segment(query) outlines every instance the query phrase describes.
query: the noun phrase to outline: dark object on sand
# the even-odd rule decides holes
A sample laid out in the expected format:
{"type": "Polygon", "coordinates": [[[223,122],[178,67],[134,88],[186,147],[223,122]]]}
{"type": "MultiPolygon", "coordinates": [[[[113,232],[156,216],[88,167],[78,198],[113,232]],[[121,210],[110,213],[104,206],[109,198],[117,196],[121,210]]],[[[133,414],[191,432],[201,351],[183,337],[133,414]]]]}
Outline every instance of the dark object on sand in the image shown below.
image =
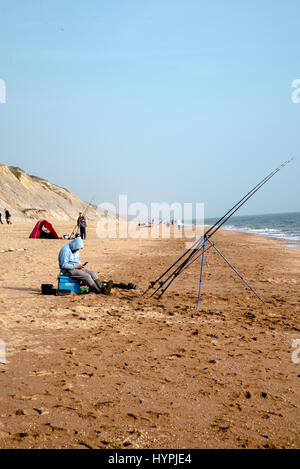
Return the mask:
{"type": "Polygon", "coordinates": [[[42,294],[45,295],[54,295],[56,290],[54,289],[53,284],[42,284],[41,286],[42,294]]]}
{"type": "Polygon", "coordinates": [[[71,294],[71,290],[67,289],[56,289],[55,291],[55,295],[58,296],[67,296],[71,294]]]}
{"type": "Polygon", "coordinates": [[[130,283],[127,284],[123,283],[113,283],[113,284],[112,288],[116,288],[120,289],[129,290],[133,289],[135,290],[139,289],[138,285],[137,285],[130,283]]]}
{"type": "MultiPolygon", "coordinates": [[[[292,159],[286,161],[264,178],[255,186],[229,210],[211,227],[205,232],[203,236],[194,243],[192,247],[188,249],[164,272],[154,281],[151,281],[147,290],[142,294],[144,295],[151,289],[156,286],[156,290],[149,296],[153,297],[157,292],[155,299],[161,298],[164,293],[176,278],[196,260],[200,257],[202,258],[198,298],[198,303],[199,305],[203,266],[203,260],[205,252],[212,247],[217,249],[210,239],[234,213],[235,213],[271,178],[292,160],[292,159]],[[207,240],[209,245],[205,246],[207,240]]],[[[224,258],[224,256],[217,250],[220,255],[224,258]]],[[[240,278],[242,277],[236,272],[240,278]]],[[[263,302],[259,296],[258,298],[263,302]]]]}

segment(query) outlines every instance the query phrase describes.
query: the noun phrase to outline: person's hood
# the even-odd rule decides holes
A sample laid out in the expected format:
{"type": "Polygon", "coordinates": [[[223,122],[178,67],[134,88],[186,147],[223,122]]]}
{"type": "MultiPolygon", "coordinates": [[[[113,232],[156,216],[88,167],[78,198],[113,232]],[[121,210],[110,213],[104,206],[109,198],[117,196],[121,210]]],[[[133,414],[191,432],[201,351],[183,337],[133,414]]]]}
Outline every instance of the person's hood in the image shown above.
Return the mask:
{"type": "Polygon", "coordinates": [[[71,251],[74,252],[76,250],[80,249],[84,247],[83,242],[81,238],[82,237],[76,237],[76,238],[72,240],[69,244],[71,251]]]}

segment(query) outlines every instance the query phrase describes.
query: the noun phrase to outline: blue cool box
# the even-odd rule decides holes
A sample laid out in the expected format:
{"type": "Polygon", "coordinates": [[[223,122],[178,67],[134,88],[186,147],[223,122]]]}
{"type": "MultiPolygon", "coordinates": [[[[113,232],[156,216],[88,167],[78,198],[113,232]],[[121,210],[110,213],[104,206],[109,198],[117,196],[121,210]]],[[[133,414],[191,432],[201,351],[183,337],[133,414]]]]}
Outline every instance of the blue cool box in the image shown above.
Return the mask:
{"type": "Polygon", "coordinates": [[[59,275],[58,278],[58,289],[61,289],[70,290],[76,293],[80,293],[80,282],[67,276],[61,275],[59,275]]]}

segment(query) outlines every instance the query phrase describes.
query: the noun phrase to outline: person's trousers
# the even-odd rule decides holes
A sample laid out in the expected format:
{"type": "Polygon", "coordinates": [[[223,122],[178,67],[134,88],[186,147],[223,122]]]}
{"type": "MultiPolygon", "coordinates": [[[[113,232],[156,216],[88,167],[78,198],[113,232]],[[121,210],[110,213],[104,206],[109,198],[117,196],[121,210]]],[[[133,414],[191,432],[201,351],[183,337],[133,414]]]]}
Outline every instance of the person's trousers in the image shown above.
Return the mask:
{"type": "Polygon", "coordinates": [[[82,239],[86,239],[86,227],[80,227],[80,235],[82,239]]]}
{"type": "Polygon", "coordinates": [[[63,270],[63,274],[70,276],[70,277],[82,282],[84,284],[90,287],[93,286],[94,283],[98,278],[97,274],[94,272],[85,268],[81,268],[83,269],[77,269],[63,270]]]}

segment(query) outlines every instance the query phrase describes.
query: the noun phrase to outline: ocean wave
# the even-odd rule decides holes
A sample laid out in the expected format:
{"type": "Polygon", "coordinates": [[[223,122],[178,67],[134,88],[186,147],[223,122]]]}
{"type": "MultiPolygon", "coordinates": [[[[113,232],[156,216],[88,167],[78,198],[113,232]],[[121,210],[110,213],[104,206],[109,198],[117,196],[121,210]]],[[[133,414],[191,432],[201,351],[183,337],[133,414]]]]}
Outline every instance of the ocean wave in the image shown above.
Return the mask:
{"type": "Polygon", "coordinates": [[[222,228],[226,230],[245,232],[258,235],[263,236],[275,238],[289,241],[300,242],[300,233],[296,232],[290,232],[277,229],[273,228],[251,228],[246,226],[242,227],[237,226],[233,225],[229,225],[222,228]]]}
{"type": "MultiPolygon", "coordinates": [[[[232,217],[229,223],[222,226],[222,229],[241,232],[278,239],[283,242],[287,242],[289,247],[300,247],[300,212],[293,212],[295,213],[271,214],[262,215],[240,216],[232,217]]],[[[216,218],[208,218],[204,220],[207,228],[212,226],[219,220],[216,218]]]]}

